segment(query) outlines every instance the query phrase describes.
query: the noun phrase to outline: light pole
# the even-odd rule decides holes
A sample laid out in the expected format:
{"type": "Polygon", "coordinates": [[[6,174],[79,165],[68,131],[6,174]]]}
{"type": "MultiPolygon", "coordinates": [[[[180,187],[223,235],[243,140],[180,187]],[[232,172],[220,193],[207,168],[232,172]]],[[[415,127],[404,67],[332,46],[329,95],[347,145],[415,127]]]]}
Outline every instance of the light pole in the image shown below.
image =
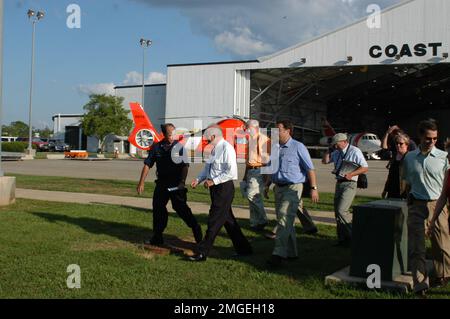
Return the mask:
{"type": "Polygon", "coordinates": [[[30,9],[27,13],[28,17],[32,23],[32,45],[31,68],[30,90],[29,103],[29,137],[28,154],[31,155],[32,153],[32,103],[33,91],[34,69],[34,65],[35,43],[35,31],[37,22],[44,18],[45,14],[41,11],[36,12],[30,9]]]}
{"type": "Polygon", "coordinates": [[[142,81],[142,106],[144,109],[145,97],[145,56],[146,50],[150,45],[151,47],[152,41],[150,40],[146,40],[148,39],[141,38],[140,40],[140,44],[143,49],[143,62],[142,81]]]}

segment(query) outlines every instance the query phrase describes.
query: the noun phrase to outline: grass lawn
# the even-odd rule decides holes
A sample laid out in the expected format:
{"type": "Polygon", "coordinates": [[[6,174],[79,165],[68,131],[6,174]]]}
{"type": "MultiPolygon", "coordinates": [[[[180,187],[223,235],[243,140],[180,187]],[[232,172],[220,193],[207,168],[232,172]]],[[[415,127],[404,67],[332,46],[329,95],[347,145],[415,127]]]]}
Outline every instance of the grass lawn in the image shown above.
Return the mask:
{"type": "MultiPolygon", "coordinates": [[[[52,153],[42,152],[36,152],[36,156],[35,154],[34,159],[47,159],[47,154],[51,154],[52,153]]],[[[54,152],[53,154],[55,154],[54,152]]]]}
{"type": "MultiPolygon", "coordinates": [[[[114,195],[119,196],[128,196],[137,197],[136,190],[136,182],[130,181],[84,179],[60,177],[28,176],[29,175],[9,175],[16,177],[16,184],[17,188],[57,191],[73,192],[114,195]]],[[[309,198],[304,199],[305,206],[311,210],[322,211],[333,211],[333,200],[334,194],[330,193],[320,193],[321,201],[317,204],[312,203],[309,198]]],[[[199,187],[194,190],[189,187],[188,200],[195,202],[210,202],[209,193],[205,188],[199,187]]],[[[236,189],[236,195],[234,199],[234,205],[248,206],[248,201],[241,196],[239,189],[236,189]]],[[[147,182],[145,192],[143,197],[152,197],[155,184],[152,182],[147,182]]],[[[372,201],[380,198],[357,196],[354,202],[354,205],[372,201]]],[[[271,192],[269,200],[265,200],[265,205],[274,208],[275,204],[273,192],[271,192]]]]}
{"type": "MultiPolygon", "coordinates": [[[[324,287],[324,277],[350,263],[349,249],[331,247],[335,237],[335,229],[330,226],[320,226],[320,235],[315,237],[303,235],[298,236],[300,259],[287,264],[282,270],[274,271],[267,268],[265,262],[271,251],[273,243],[247,228],[246,221],[240,221],[244,232],[251,241],[255,252],[254,256],[237,259],[232,258],[233,250],[230,241],[224,232],[219,234],[213,251],[207,262],[194,264],[184,260],[182,254],[156,255],[140,247],[143,239],[150,235],[151,215],[142,210],[104,205],[73,205],[25,200],[18,200],[17,204],[0,209],[0,298],[404,298],[413,296],[391,294],[373,291],[356,289],[349,286],[335,286],[330,288],[324,287]],[[81,267],[81,289],[67,289],[67,266],[75,263],[81,267]]],[[[165,239],[183,241],[183,245],[188,245],[192,238],[190,231],[177,216],[171,216],[165,239]]],[[[433,291],[430,297],[441,298],[448,297],[450,288],[433,291]]],[[[199,220],[205,229],[206,216],[199,216],[199,220]]]]}

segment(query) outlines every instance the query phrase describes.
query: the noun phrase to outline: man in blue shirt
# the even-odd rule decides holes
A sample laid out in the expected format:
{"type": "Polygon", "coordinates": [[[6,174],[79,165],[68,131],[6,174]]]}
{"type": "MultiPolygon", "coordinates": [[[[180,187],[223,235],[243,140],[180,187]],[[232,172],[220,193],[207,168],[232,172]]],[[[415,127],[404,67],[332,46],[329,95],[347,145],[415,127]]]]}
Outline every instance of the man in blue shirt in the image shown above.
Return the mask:
{"type": "Polygon", "coordinates": [[[282,261],[288,259],[294,259],[298,257],[296,233],[294,224],[296,215],[301,199],[303,185],[308,177],[311,184],[311,197],[313,202],[317,203],[319,200],[319,196],[315,172],[313,164],[307,148],[301,143],[292,138],[293,132],[293,123],[287,120],[277,122],[277,127],[279,131],[279,144],[272,149],[272,162],[278,162],[278,166],[271,176],[271,182],[275,184],[275,200],[277,219],[277,223],[275,239],[275,246],[271,258],[268,262],[271,266],[277,266],[281,265],[282,261]],[[278,159],[274,159],[275,155],[278,159]]]}
{"type": "Polygon", "coordinates": [[[360,149],[349,144],[347,134],[340,133],[333,136],[333,144],[336,149],[332,152],[326,152],[321,163],[326,164],[334,163],[335,169],[332,173],[336,175],[336,184],[334,202],[335,215],[337,226],[338,243],[335,246],[348,246],[351,239],[351,215],[349,211],[356,194],[357,187],[357,183],[359,175],[367,173],[368,169],[368,165],[360,149]]]}

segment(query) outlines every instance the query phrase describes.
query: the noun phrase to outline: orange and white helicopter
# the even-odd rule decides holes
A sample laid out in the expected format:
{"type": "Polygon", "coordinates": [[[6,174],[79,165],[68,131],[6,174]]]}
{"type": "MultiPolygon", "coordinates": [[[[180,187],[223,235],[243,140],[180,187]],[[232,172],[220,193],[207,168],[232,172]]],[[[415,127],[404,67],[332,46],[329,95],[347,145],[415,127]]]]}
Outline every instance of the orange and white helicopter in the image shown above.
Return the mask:
{"type": "MultiPolygon", "coordinates": [[[[151,149],[153,144],[160,142],[164,138],[162,133],[156,130],[150,119],[145,112],[142,106],[136,102],[131,102],[130,106],[135,126],[128,139],[131,144],[142,150],[147,151],[151,149]]],[[[222,120],[214,124],[218,125],[222,130],[225,139],[234,145],[236,152],[238,158],[245,158],[247,146],[247,142],[245,128],[245,120],[238,117],[235,117],[222,120]]],[[[205,130],[195,133],[187,132],[176,136],[173,138],[183,144],[186,150],[196,152],[193,154],[199,154],[200,156],[204,154],[209,154],[212,148],[204,136],[205,130]]]]}
{"type": "MultiPolygon", "coordinates": [[[[374,159],[379,160],[380,158],[376,153],[381,150],[381,142],[377,135],[371,133],[363,132],[359,132],[361,133],[348,134],[350,144],[359,148],[368,159],[374,159]]],[[[326,146],[330,146],[332,142],[332,137],[337,133],[327,120],[324,117],[322,120],[322,129],[324,137],[320,139],[320,145],[326,146]]]]}

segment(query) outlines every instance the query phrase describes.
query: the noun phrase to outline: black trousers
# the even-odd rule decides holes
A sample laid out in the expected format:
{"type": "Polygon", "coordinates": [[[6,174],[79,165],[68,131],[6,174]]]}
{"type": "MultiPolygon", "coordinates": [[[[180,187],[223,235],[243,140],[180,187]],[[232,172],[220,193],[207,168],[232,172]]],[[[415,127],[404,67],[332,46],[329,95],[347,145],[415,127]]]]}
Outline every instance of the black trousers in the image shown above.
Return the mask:
{"type": "Polygon", "coordinates": [[[198,222],[193,215],[191,210],[187,204],[187,189],[170,192],[166,189],[171,187],[158,182],[157,182],[153,197],[153,231],[155,235],[162,235],[168,223],[168,211],[166,207],[170,198],[172,205],[172,207],[178,215],[191,228],[198,226],[198,222]]]}
{"type": "Polygon", "coordinates": [[[211,205],[208,218],[208,227],[203,241],[198,244],[197,252],[207,256],[222,226],[224,226],[230,238],[237,253],[242,254],[252,253],[252,249],[248,241],[242,232],[240,227],[235,218],[232,211],[232,203],[235,191],[233,181],[228,182],[210,187],[211,205]]]}

